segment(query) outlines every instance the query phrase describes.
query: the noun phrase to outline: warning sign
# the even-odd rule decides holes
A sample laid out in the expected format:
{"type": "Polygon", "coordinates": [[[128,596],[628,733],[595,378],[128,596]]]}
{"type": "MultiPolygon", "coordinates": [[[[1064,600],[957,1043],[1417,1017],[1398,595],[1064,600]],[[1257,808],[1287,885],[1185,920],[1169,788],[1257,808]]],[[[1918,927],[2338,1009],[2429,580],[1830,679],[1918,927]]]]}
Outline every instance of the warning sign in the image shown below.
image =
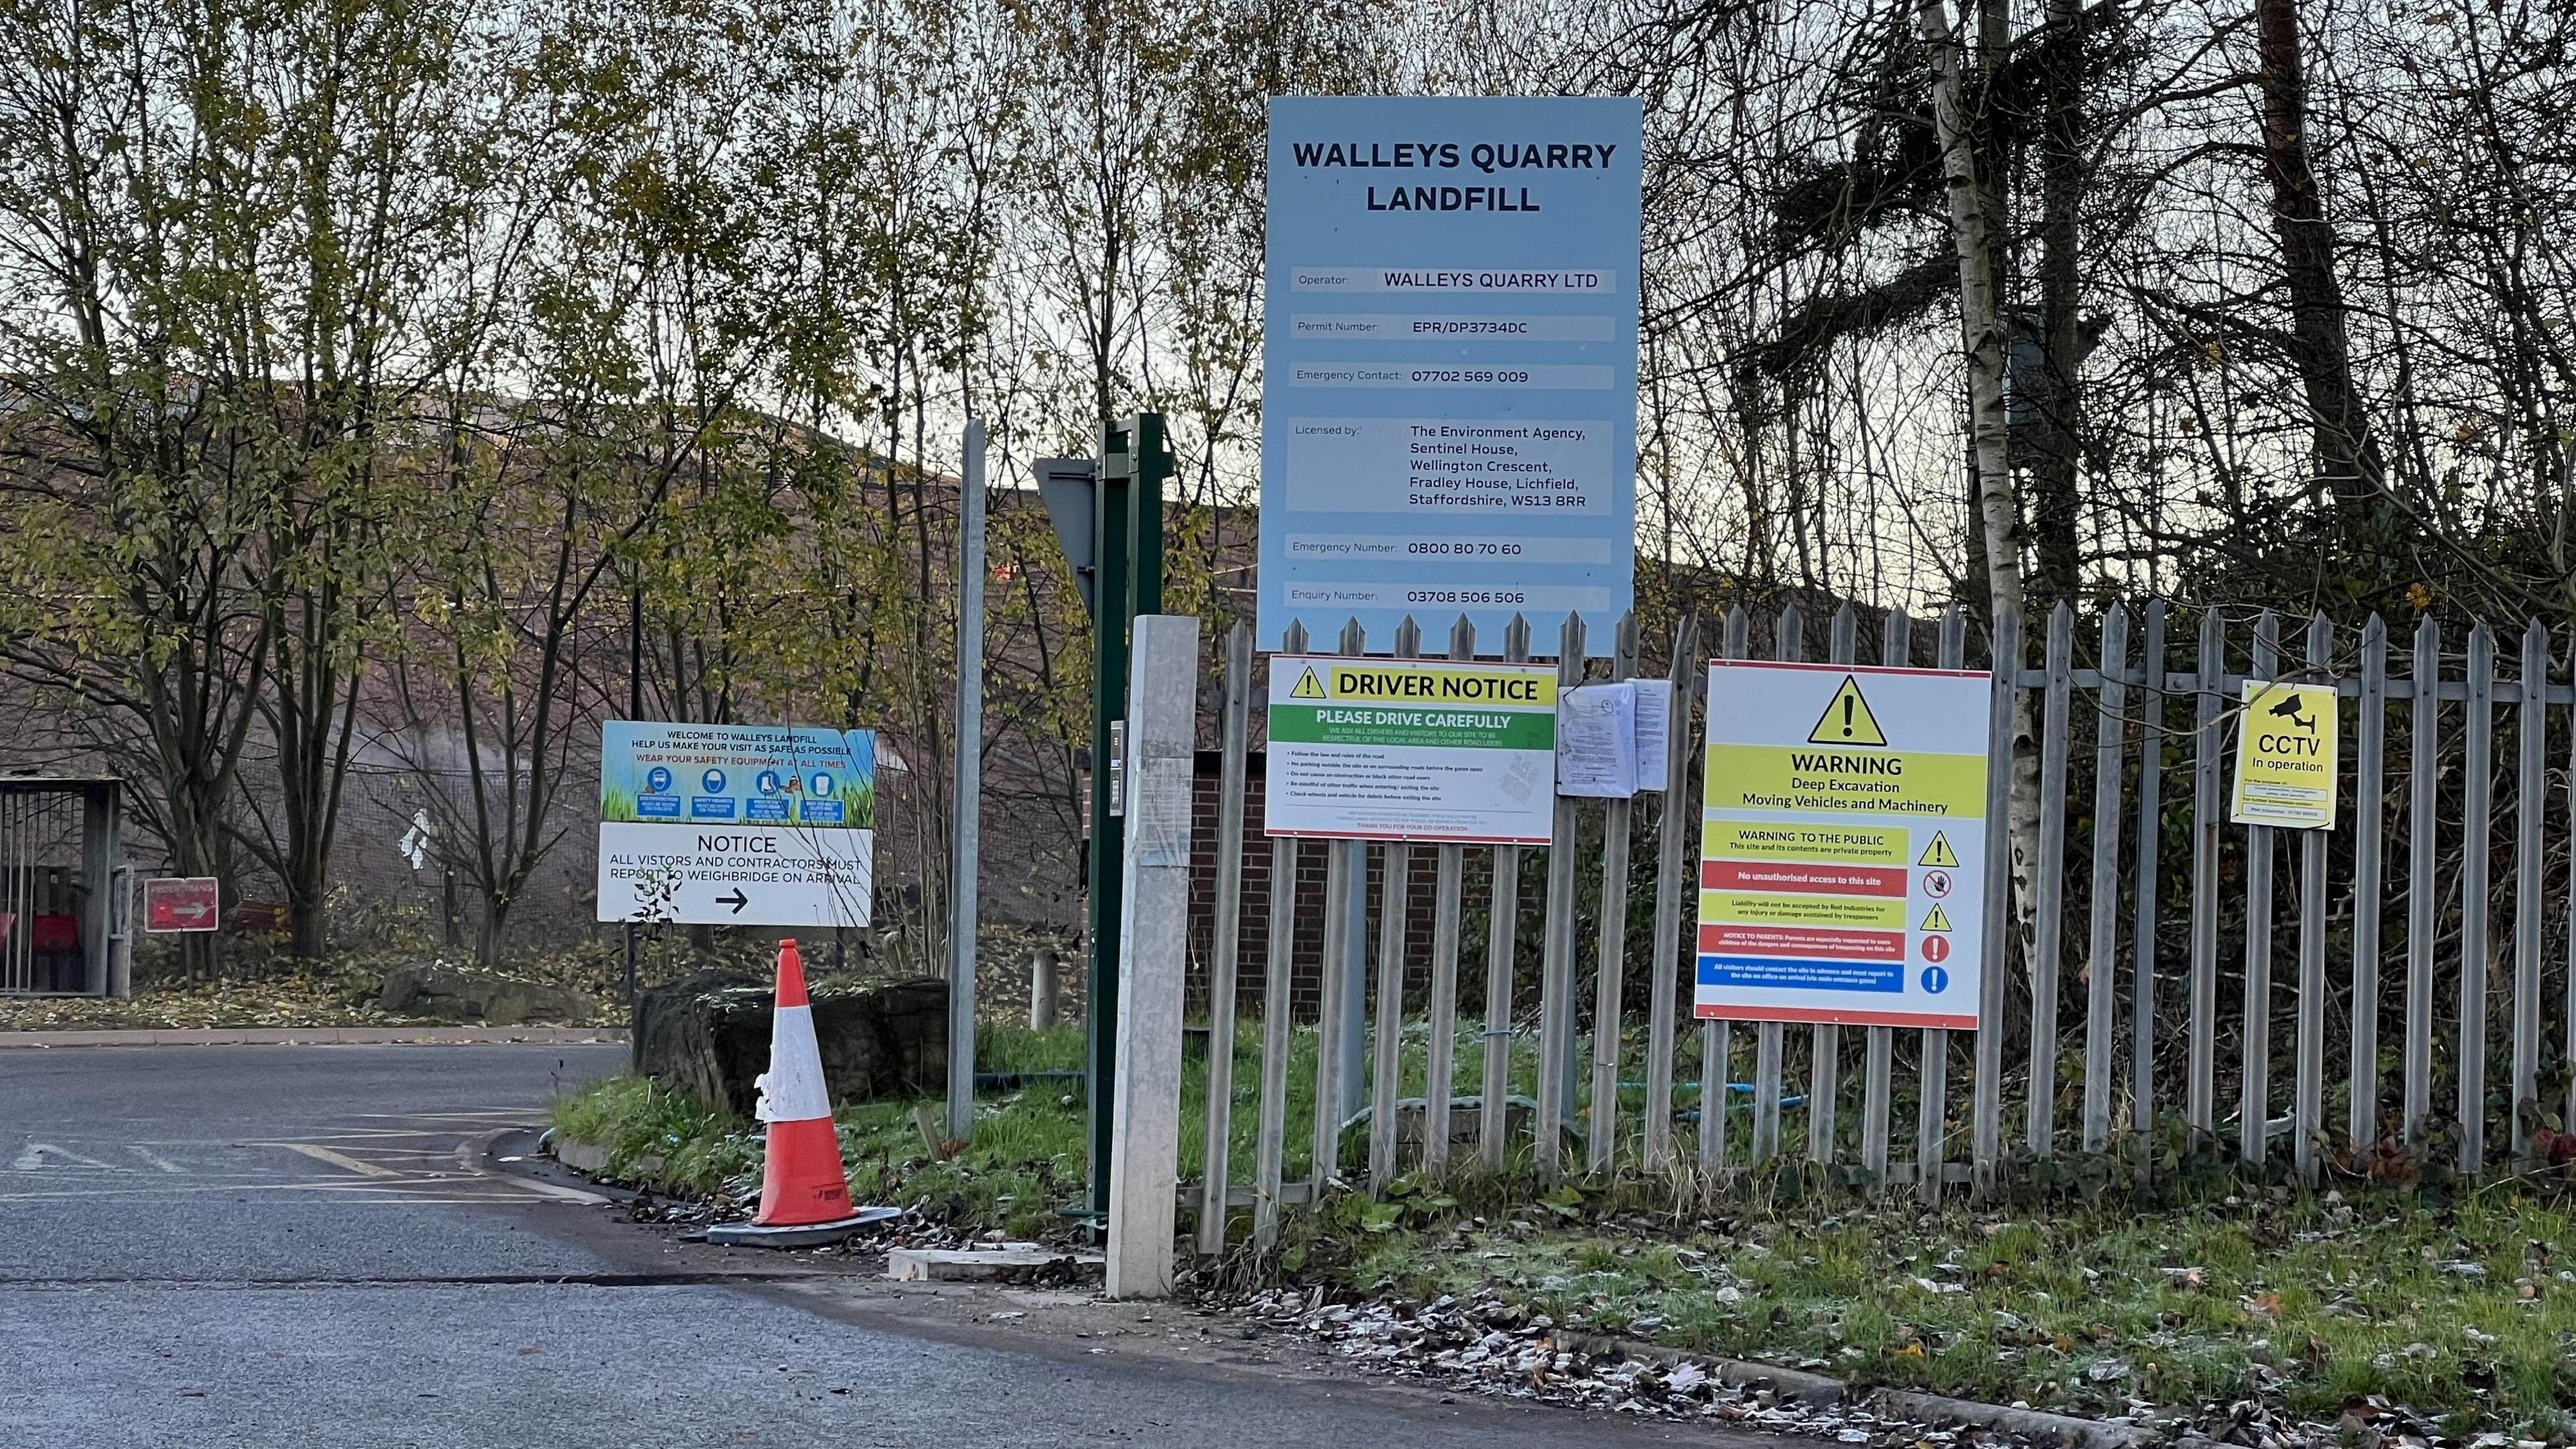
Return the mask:
{"type": "Polygon", "coordinates": [[[1809,743],[1885,747],[1887,741],[1854,677],[1847,674],[1806,739],[1809,743]]]}
{"type": "Polygon", "coordinates": [[[2233,823],[2307,829],[2331,829],[2335,816],[2339,742],[2337,695],[2334,686],[2250,681],[2244,682],[2231,817],[2233,823]]]}
{"type": "Polygon", "coordinates": [[[1985,673],[1719,661],[1710,668],[1695,1014],[1702,1017],[1973,1029],[1977,1024],[1990,682],[1985,673]]]}
{"type": "Polygon", "coordinates": [[[1473,843],[1546,844],[1553,824],[1558,699],[1555,665],[1278,655],[1272,657],[1265,776],[1265,828],[1269,835],[1473,843]]]}

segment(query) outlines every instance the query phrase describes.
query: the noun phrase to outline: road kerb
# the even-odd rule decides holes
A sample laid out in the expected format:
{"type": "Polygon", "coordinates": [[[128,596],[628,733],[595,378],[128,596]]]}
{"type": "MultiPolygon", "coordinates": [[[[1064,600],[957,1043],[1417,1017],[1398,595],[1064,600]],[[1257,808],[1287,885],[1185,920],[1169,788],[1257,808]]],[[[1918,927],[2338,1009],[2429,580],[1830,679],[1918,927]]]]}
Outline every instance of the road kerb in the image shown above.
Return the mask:
{"type": "Polygon", "coordinates": [[[1613,1337],[1561,1331],[1551,1335],[1558,1348],[1599,1358],[1617,1357],[1669,1366],[1688,1360],[1727,1384],[1768,1383],[1783,1396],[1821,1407],[1839,1402],[1870,1407],[1881,1413],[1936,1423],[1957,1423],[2081,1449],[2145,1449],[2163,1438],[2156,1431],[2141,1426],[1967,1400],[1919,1391],[1871,1387],[1826,1376],[1747,1361],[1727,1359],[1613,1337]]]}

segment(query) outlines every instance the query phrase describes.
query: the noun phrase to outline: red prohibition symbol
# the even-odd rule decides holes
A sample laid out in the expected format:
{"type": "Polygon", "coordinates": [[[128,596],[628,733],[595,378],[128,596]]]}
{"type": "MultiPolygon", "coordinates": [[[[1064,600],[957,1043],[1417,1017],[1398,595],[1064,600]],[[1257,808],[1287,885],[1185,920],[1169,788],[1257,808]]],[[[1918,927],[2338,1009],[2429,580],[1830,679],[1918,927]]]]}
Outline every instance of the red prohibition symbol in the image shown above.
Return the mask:
{"type": "Polygon", "coordinates": [[[1923,888],[1927,895],[1936,899],[1945,897],[1950,893],[1952,886],[1952,879],[1948,872],[1941,870],[1931,870],[1926,873],[1923,879],[1923,888]]]}

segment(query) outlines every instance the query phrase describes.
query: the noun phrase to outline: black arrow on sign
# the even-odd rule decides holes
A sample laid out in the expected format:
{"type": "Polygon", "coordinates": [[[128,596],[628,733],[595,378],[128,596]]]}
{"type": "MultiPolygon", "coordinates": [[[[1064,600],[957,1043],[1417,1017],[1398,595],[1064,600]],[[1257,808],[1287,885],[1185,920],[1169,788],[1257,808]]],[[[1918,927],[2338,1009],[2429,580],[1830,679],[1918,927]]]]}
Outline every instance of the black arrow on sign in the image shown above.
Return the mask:
{"type": "Polygon", "coordinates": [[[749,902],[747,896],[738,885],[732,894],[715,897],[717,904],[730,904],[733,914],[739,914],[749,902]]]}

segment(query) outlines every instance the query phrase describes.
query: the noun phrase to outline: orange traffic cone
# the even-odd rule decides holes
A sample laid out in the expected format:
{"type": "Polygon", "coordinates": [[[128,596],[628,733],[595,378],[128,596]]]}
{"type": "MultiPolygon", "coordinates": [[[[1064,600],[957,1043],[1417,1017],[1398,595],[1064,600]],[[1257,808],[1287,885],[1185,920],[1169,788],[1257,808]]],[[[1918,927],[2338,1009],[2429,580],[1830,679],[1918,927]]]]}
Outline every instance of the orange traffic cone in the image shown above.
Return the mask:
{"type": "Polygon", "coordinates": [[[767,1124],[762,1195],[753,1224],[768,1227],[801,1227],[841,1221],[852,1216],[852,1204],[829,1105],[811,1009],[796,942],[783,939],[779,949],[770,1068],[754,1082],[760,1093],[756,1115],[767,1124]]]}

